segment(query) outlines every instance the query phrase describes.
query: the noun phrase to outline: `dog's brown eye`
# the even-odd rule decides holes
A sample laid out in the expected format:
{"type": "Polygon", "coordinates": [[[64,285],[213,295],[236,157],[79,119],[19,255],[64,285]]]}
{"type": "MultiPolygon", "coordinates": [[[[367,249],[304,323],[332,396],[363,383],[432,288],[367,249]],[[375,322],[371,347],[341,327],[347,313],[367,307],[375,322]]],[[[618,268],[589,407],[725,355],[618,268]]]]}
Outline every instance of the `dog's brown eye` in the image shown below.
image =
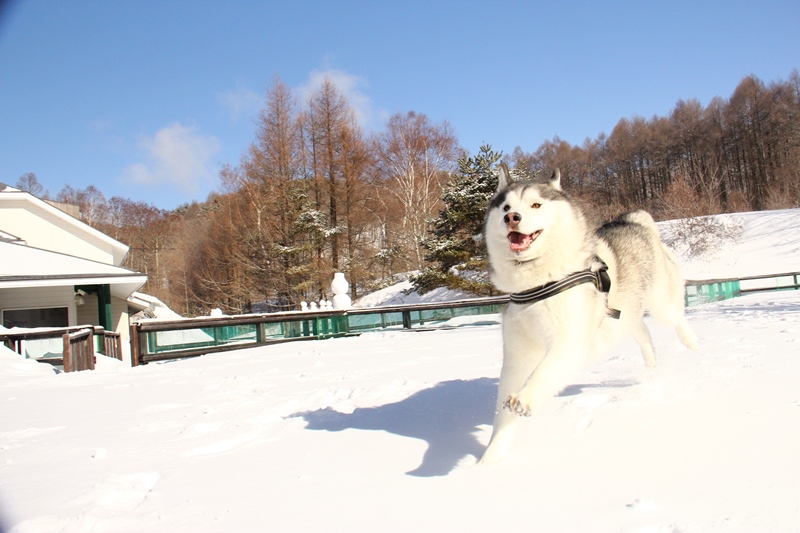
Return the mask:
{"type": "Polygon", "coordinates": [[[509,211],[510,207],[509,205],[504,205],[503,210],[505,212],[509,211]]]}
{"type": "Polygon", "coordinates": [[[535,209],[539,209],[541,206],[541,204],[539,203],[533,203],[531,206],[531,208],[535,209]]]}

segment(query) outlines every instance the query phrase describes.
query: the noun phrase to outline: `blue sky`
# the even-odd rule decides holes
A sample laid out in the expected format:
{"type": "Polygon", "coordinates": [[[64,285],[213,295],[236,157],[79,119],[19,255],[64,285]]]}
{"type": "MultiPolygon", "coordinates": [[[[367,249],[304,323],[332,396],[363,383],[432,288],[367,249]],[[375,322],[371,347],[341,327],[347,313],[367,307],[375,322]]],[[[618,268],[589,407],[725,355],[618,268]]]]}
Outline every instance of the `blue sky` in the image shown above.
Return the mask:
{"type": "Polygon", "coordinates": [[[302,96],[327,73],[356,108],[365,131],[377,131],[392,113],[414,111],[451,123],[464,149],[473,154],[483,142],[509,153],[516,145],[530,152],[555,135],[576,145],[610,131],[621,117],[667,115],[679,99],[697,98],[704,106],[715,96],[729,97],[742,78],[753,73],[767,83],[786,79],[800,64],[800,4],[797,0],[625,2],[375,0],[369,1],[281,1],[11,0],[0,13],[0,182],[14,184],[25,172],[33,172],[53,196],[66,184],[78,189],[94,184],[108,197],[117,195],[171,209],[191,200],[204,200],[218,185],[217,176],[222,164],[236,165],[254,137],[255,118],[276,75],[302,96]]]}

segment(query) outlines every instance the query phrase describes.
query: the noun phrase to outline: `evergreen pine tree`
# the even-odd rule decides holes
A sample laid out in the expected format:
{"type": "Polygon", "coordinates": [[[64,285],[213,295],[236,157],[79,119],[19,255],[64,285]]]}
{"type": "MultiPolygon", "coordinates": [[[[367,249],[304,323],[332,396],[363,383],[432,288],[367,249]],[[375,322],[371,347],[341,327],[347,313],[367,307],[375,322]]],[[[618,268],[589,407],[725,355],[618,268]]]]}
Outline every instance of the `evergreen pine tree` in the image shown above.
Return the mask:
{"type": "Polygon", "coordinates": [[[503,154],[494,152],[489,145],[483,145],[475,157],[467,157],[466,153],[458,161],[459,171],[452,175],[444,189],[442,198],[446,206],[440,213],[439,218],[433,221],[433,228],[422,244],[428,252],[424,258],[432,264],[411,279],[417,292],[424,293],[441,286],[462,290],[479,295],[489,295],[493,291],[487,275],[487,256],[482,234],[485,211],[497,188],[498,178],[493,167],[503,154]]]}

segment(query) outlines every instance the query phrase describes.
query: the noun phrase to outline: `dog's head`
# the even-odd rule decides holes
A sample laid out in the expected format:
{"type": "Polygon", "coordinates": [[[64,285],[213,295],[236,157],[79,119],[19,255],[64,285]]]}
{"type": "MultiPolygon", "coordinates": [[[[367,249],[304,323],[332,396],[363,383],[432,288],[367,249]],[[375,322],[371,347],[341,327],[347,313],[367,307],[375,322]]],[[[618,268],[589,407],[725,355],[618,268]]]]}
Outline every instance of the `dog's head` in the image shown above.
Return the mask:
{"type": "Polygon", "coordinates": [[[543,182],[529,181],[512,182],[507,165],[502,164],[499,170],[499,181],[497,191],[488,209],[485,229],[487,248],[492,259],[521,261],[527,261],[537,258],[541,253],[542,243],[558,218],[559,203],[567,199],[561,190],[559,169],[555,170],[549,180],[543,182]]]}

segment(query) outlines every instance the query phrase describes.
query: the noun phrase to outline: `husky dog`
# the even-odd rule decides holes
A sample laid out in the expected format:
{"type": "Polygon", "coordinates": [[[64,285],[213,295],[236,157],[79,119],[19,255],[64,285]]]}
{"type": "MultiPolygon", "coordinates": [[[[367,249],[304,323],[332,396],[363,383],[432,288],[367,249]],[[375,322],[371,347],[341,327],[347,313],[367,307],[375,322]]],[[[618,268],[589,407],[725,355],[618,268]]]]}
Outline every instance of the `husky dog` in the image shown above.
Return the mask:
{"type": "Polygon", "coordinates": [[[496,289],[513,294],[503,313],[502,326],[504,352],[492,438],[480,462],[484,464],[499,461],[510,448],[514,427],[520,416],[529,416],[546,400],[560,392],[586,363],[604,354],[614,344],[631,334],[638,343],[647,367],[655,367],[656,357],[650,334],[643,320],[645,309],[658,321],[676,328],[679,338],[687,348],[697,349],[697,341],[684,316],[684,284],[677,259],[661,241],[654,220],[644,210],[628,213],[596,229],[590,227],[582,211],[561,188],[558,169],[545,183],[530,181],[510,182],[508,167],[501,165],[498,189],[487,211],[484,233],[490,264],[490,278],[496,289]]]}

